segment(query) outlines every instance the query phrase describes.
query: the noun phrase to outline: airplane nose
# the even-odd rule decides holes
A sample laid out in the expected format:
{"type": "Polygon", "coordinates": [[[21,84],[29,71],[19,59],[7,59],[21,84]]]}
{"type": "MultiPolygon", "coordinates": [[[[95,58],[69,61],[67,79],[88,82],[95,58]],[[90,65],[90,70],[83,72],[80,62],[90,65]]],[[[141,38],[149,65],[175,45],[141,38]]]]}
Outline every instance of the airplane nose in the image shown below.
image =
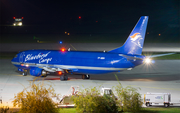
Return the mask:
{"type": "Polygon", "coordinates": [[[10,61],[13,62],[18,62],[18,59],[16,58],[14,58],[10,61]]]}
{"type": "Polygon", "coordinates": [[[11,62],[15,62],[15,58],[14,57],[11,61],[11,62]]]}

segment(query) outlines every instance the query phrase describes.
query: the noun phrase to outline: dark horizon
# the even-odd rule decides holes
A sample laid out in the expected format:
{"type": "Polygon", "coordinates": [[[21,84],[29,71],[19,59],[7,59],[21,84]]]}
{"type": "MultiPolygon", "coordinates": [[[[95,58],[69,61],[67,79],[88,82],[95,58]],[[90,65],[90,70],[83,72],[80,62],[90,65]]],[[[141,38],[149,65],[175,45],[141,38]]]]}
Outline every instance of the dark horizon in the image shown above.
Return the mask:
{"type": "Polygon", "coordinates": [[[174,0],[168,1],[162,0],[154,1],[150,0],[142,1],[130,1],[132,0],[121,1],[115,0],[111,2],[109,1],[72,1],[74,0],[66,1],[52,1],[44,0],[46,1],[27,0],[23,1],[23,0],[14,1],[8,0],[1,0],[1,12],[0,17],[1,31],[0,35],[13,34],[42,34],[63,35],[65,31],[69,32],[72,35],[103,35],[101,36],[109,35],[126,36],[129,34],[140,17],[141,16],[149,16],[149,20],[147,29],[147,33],[152,37],[156,37],[160,34],[166,38],[173,37],[175,38],[172,40],[179,40],[180,34],[180,0],[174,0]],[[19,18],[23,17],[23,26],[12,26],[13,22],[14,22],[13,17],[19,18]]]}

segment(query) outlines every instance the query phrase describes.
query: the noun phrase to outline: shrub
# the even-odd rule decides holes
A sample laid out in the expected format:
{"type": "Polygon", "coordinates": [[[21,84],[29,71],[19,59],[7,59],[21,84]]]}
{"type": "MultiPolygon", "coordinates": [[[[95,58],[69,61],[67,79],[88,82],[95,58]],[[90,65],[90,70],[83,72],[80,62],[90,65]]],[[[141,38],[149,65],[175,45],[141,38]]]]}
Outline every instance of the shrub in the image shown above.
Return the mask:
{"type": "Polygon", "coordinates": [[[118,105],[120,109],[121,110],[125,112],[138,112],[142,110],[141,108],[142,108],[143,101],[142,103],[141,98],[141,96],[138,91],[139,90],[130,86],[128,86],[125,88],[123,88],[117,77],[116,75],[116,77],[119,83],[115,88],[116,94],[117,92],[118,100],[118,105]]]}
{"type": "Polygon", "coordinates": [[[72,97],[74,101],[77,112],[82,113],[86,112],[89,113],[95,112],[96,113],[117,113],[117,110],[115,98],[114,96],[112,97],[111,97],[108,95],[101,96],[100,94],[100,90],[99,90],[95,87],[93,88],[89,88],[79,91],[78,94],[72,97]]]}
{"type": "Polygon", "coordinates": [[[26,88],[21,92],[20,92],[14,96],[14,100],[12,101],[14,106],[16,106],[20,107],[20,111],[18,112],[29,113],[54,113],[59,112],[59,109],[56,108],[57,105],[54,101],[53,103],[52,97],[58,96],[54,93],[54,90],[52,86],[53,85],[49,85],[49,88],[45,88],[45,86],[43,82],[42,82],[35,84],[34,81],[32,82],[30,82],[30,86],[26,88]]]}

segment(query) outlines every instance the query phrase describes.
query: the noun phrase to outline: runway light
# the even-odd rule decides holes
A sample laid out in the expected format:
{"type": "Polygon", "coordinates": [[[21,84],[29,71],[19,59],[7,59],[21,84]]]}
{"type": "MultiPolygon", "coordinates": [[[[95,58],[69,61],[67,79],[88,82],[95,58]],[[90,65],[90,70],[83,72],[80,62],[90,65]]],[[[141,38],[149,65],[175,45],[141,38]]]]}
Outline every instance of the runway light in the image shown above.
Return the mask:
{"type": "Polygon", "coordinates": [[[62,41],[58,42],[61,44],[62,44],[62,41]]]}

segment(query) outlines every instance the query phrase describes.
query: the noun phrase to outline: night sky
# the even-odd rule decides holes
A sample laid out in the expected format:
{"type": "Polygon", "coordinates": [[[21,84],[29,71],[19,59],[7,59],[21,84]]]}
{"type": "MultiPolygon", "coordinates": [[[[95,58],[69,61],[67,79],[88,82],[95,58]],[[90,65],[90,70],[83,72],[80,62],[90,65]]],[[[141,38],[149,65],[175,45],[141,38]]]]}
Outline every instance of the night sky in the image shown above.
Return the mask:
{"type": "Polygon", "coordinates": [[[127,0],[99,1],[81,0],[83,1],[73,0],[66,0],[61,1],[55,0],[1,0],[0,5],[1,9],[0,18],[1,30],[1,34],[15,33],[13,31],[7,30],[13,23],[13,17],[24,17],[23,21],[24,29],[23,34],[24,32],[29,33],[52,34],[63,34],[65,30],[72,33],[70,34],[105,34],[109,33],[109,35],[114,34],[129,34],[132,29],[140,17],[141,16],[149,16],[149,19],[147,31],[154,36],[159,33],[164,34],[167,36],[175,35],[175,38],[179,38],[180,26],[180,0],[127,0]],[[80,15],[81,19],[78,19],[80,15]]]}

